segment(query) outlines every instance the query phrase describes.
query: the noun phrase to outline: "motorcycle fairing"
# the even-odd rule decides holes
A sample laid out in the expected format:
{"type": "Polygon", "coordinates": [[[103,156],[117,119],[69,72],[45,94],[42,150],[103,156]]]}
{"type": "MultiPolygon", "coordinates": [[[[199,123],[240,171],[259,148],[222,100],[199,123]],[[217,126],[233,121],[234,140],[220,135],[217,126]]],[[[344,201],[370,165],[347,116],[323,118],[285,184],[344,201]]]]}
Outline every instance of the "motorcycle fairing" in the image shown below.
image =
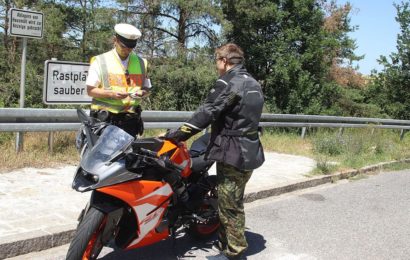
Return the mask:
{"type": "Polygon", "coordinates": [[[121,155],[130,145],[134,139],[133,137],[118,127],[110,125],[106,127],[100,137],[92,148],[83,155],[80,166],[77,170],[72,186],[72,187],[78,191],[83,192],[106,186],[128,181],[140,177],[138,174],[130,172],[126,170],[125,159],[115,160],[116,156],[121,155]],[[98,177],[98,181],[94,182],[90,180],[90,176],[94,175],[98,177]]]}
{"type": "Polygon", "coordinates": [[[138,223],[137,236],[125,249],[132,249],[148,245],[159,241],[165,239],[169,236],[169,230],[167,229],[158,234],[155,229],[160,223],[170,202],[170,199],[173,193],[171,186],[167,182],[137,180],[98,189],[98,191],[113,196],[122,200],[132,208],[135,216],[138,223]]]}
{"type": "MultiPolygon", "coordinates": [[[[185,143],[179,143],[180,149],[177,149],[172,155],[170,160],[184,168],[181,172],[181,177],[185,178],[189,177],[191,173],[191,168],[192,164],[190,155],[185,143]]],[[[169,141],[165,141],[163,147],[169,147],[172,145],[176,146],[169,141]]],[[[160,154],[161,150],[159,153],[160,154]]]]}

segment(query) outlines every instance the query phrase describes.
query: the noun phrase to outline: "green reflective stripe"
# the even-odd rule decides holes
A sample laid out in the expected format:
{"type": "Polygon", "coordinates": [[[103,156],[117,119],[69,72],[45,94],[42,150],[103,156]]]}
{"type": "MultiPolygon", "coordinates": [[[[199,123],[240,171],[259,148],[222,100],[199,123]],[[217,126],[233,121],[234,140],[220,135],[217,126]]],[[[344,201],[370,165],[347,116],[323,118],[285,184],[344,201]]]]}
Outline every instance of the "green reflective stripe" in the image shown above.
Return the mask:
{"type": "Polygon", "coordinates": [[[91,110],[107,110],[114,113],[125,112],[135,112],[135,107],[139,105],[138,104],[134,104],[134,105],[128,107],[123,105],[124,104],[118,105],[117,103],[117,105],[110,103],[106,102],[106,100],[93,100],[91,108],[93,109],[91,110]]]}
{"type": "Polygon", "coordinates": [[[128,65],[128,69],[130,74],[143,74],[143,72],[144,70],[142,65],[140,64],[144,64],[142,59],[137,55],[133,53],[133,54],[130,55],[130,60],[128,65]]]}
{"type": "Polygon", "coordinates": [[[135,99],[134,99],[130,101],[118,100],[107,98],[95,98],[95,100],[101,103],[107,104],[115,106],[123,107],[130,106],[135,106],[139,104],[139,102],[135,99]]]}
{"type": "Polygon", "coordinates": [[[100,71],[102,76],[102,84],[104,89],[110,89],[109,81],[108,80],[108,71],[105,58],[105,55],[100,55],[96,57],[96,61],[97,61],[100,67],[100,71]]]}
{"type": "Polygon", "coordinates": [[[138,59],[139,59],[139,63],[141,72],[141,74],[145,75],[145,65],[144,61],[141,57],[137,55],[138,59]]]}
{"type": "Polygon", "coordinates": [[[95,105],[103,106],[112,108],[116,110],[122,110],[124,107],[121,102],[121,104],[114,104],[110,102],[107,102],[107,100],[99,100],[95,99],[94,102],[91,102],[95,105]]]}
{"type": "Polygon", "coordinates": [[[142,79],[142,83],[141,87],[144,87],[144,83],[146,78],[145,75],[145,64],[143,59],[139,56],[137,56],[139,60],[139,63],[142,76],[143,74],[142,79]]]}
{"type": "Polygon", "coordinates": [[[128,65],[128,69],[130,74],[142,75],[141,79],[141,86],[138,87],[142,87],[144,86],[145,74],[145,64],[143,59],[139,56],[133,53],[130,56],[130,60],[128,65]]]}

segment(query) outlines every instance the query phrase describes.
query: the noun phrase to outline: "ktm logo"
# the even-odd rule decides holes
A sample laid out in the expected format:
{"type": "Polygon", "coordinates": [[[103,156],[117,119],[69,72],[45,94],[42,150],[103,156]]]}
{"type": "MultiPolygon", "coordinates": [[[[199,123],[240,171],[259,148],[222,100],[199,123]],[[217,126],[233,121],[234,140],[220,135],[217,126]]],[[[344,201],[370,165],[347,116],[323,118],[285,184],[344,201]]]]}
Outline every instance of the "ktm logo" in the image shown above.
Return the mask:
{"type": "Polygon", "coordinates": [[[142,220],[141,225],[145,225],[149,223],[153,220],[157,218],[161,214],[163,210],[158,210],[153,213],[149,215],[145,218],[142,220]]]}

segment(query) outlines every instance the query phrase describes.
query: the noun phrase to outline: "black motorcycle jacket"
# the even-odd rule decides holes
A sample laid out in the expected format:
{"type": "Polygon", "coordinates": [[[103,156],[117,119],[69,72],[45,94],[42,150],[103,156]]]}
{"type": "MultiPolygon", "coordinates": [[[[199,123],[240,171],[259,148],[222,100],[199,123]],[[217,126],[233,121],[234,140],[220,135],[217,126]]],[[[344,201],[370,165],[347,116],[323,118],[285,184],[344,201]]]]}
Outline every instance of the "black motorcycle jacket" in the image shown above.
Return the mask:
{"type": "Polygon", "coordinates": [[[228,71],[217,80],[214,87],[210,91],[205,101],[185,124],[175,131],[168,133],[165,138],[183,141],[205,128],[211,124],[211,136],[206,155],[207,159],[225,163],[233,166],[241,170],[252,170],[261,166],[264,161],[264,155],[262,146],[259,139],[258,128],[264,101],[260,84],[244,69],[242,65],[237,65],[228,71]]]}

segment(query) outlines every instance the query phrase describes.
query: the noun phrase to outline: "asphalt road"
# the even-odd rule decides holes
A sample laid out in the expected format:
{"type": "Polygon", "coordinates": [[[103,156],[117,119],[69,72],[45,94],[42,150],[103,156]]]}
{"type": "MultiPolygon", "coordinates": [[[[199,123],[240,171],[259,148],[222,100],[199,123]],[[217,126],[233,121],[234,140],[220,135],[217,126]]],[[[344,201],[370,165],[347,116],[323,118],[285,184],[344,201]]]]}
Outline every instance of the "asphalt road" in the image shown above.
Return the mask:
{"type": "MultiPolygon", "coordinates": [[[[246,205],[247,221],[248,229],[246,233],[250,246],[247,252],[247,259],[285,260],[292,259],[359,259],[363,260],[368,259],[410,259],[410,170],[384,173],[355,181],[345,181],[254,202],[246,205]]],[[[148,259],[153,260],[176,259],[170,239],[152,246],[138,250],[126,252],[105,248],[100,259],[148,259]]],[[[176,242],[176,252],[184,259],[211,259],[214,254],[210,249],[212,241],[197,242],[186,236],[181,236],[176,242]]],[[[13,259],[63,259],[68,246],[63,246],[42,252],[18,257],[13,259]]]]}

